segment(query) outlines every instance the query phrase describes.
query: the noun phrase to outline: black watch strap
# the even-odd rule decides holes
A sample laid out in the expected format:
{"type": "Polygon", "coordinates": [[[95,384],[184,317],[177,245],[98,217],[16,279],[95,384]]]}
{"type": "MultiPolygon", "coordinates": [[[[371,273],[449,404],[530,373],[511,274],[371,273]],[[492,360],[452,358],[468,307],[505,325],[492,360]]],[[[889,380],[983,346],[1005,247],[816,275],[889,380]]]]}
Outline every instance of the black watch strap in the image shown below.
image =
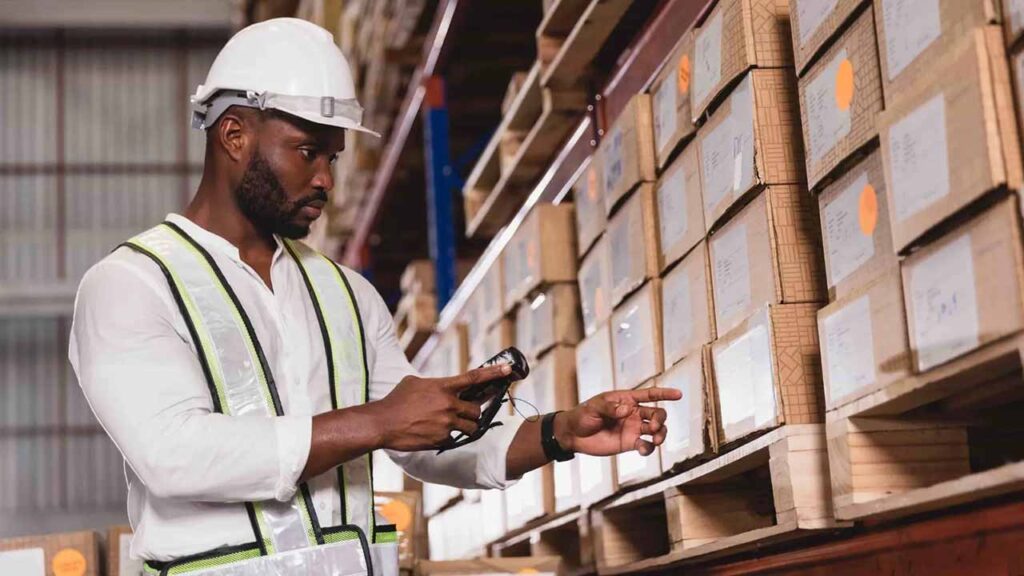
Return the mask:
{"type": "Polygon", "coordinates": [[[575,456],[574,452],[569,450],[565,450],[558,442],[554,434],[554,418],[560,412],[552,412],[543,416],[541,422],[541,443],[545,456],[550,460],[561,462],[572,460],[575,456]]]}

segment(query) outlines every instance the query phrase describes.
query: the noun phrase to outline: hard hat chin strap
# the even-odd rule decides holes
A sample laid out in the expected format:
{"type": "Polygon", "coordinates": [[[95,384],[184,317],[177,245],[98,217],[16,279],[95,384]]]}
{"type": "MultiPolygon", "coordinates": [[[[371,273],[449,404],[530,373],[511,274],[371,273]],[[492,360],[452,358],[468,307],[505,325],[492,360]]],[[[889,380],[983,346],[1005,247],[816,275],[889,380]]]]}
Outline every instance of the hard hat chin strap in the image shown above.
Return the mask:
{"type": "Polygon", "coordinates": [[[193,103],[191,127],[198,130],[205,130],[212,126],[223,113],[231,106],[241,106],[263,110],[274,109],[311,120],[317,116],[325,118],[343,118],[361,127],[363,110],[355,99],[337,99],[329,96],[315,97],[282,95],[266,92],[259,94],[251,90],[245,92],[223,91],[204,104],[193,103]]]}

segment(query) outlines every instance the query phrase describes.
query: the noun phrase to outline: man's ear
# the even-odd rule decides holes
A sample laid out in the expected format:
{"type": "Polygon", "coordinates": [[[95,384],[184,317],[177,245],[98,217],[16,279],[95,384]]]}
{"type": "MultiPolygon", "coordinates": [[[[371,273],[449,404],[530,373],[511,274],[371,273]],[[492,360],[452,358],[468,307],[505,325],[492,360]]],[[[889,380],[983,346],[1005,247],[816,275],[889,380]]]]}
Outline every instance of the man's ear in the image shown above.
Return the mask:
{"type": "Polygon", "coordinates": [[[248,161],[248,151],[256,136],[255,131],[256,120],[253,115],[242,112],[235,108],[229,108],[221,117],[216,126],[216,139],[220,146],[233,161],[243,163],[248,161]]]}

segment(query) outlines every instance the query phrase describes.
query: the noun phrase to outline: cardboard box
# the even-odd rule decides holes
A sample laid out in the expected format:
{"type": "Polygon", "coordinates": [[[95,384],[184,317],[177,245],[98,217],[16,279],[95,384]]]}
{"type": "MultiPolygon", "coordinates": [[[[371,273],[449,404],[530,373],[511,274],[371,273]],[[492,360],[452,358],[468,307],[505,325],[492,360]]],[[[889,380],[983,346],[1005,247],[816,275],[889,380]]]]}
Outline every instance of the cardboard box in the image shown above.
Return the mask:
{"type": "MultiPolygon", "coordinates": [[[[606,323],[581,342],[576,348],[577,398],[579,402],[584,402],[602,393],[614,390],[613,365],[610,330],[606,323]]],[[[611,495],[618,489],[613,458],[599,457],[578,454],[576,459],[579,463],[581,502],[592,503],[611,495]]]]}
{"type": "Polygon", "coordinates": [[[597,152],[598,162],[601,168],[601,182],[606,214],[612,214],[620,202],[642,182],[653,182],[655,178],[655,166],[650,94],[641,93],[634,96],[607,130],[601,141],[597,152]]]}
{"type": "MultiPolygon", "coordinates": [[[[617,483],[621,487],[639,483],[656,478],[662,473],[661,456],[660,447],[655,447],[655,451],[645,457],[635,450],[631,450],[615,455],[617,479],[617,483]]],[[[654,386],[654,381],[650,381],[639,388],[648,388],[654,386]]]]}
{"type": "Polygon", "coordinates": [[[898,265],[872,282],[819,311],[818,324],[827,410],[836,408],[899,380],[911,373],[910,353],[906,318],[903,307],[903,290],[898,265]]]}
{"type": "Polygon", "coordinates": [[[563,462],[553,462],[555,512],[562,512],[580,504],[580,487],[579,464],[578,460],[574,459],[563,462]]]}
{"type": "Polygon", "coordinates": [[[468,362],[469,350],[465,324],[454,323],[446,330],[440,334],[438,344],[427,359],[423,372],[425,376],[438,378],[454,376],[466,372],[469,368],[468,362]]]}
{"type": "Polygon", "coordinates": [[[470,342],[469,367],[475,368],[481,365],[495,355],[506,348],[516,345],[516,322],[511,318],[503,318],[496,324],[488,328],[482,337],[470,342]]]}
{"type": "Polygon", "coordinates": [[[658,226],[655,205],[654,185],[644,184],[622,207],[610,220],[607,233],[611,260],[610,270],[611,292],[611,302],[613,307],[617,306],[630,294],[650,278],[657,277],[660,269],[659,254],[658,226]]]}
{"type": "Polygon", "coordinates": [[[486,327],[492,327],[502,319],[505,308],[503,300],[503,260],[499,255],[492,263],[485,273],[477,289],[478,299],[480,310],[480,318],[486,327]]]}
{"type": "Polygon", "coordinates": [[[633,389],[660,373],[663,368],[663,357],[660,295],[661,297],[660,279],[653,279],[616,309],[611,318],[612,344],[612,351],[614,362],[614,380],[616,388],[625,390],[633,389]]]}
{"type": "Polygon", "coordinates": [[[432,260],[428,259],[412,260],[406,267],[400,278],[400,288],[403,294],[416,293],[435,293],[435,283],[434,264],[432,260]]]}
{"type": "Polygon", "coordinates": [[[664,388],[672,388],[682,391],[682,400],[659,403],[667,412],[666,425],[669,433],[661,447],[662,468],[666,471],[689,460],[712,453],[716,447],[717,435],[712,432],[717,429],[713,426],[712,417],[714,412],[709,401],[712,371],[710,346],[703,346],[700,350],[690,355],[677,364],[666,369],[665,373],[658,377],[657,386],[664,388]]]}
{"type": "Polygon", "coordinates": [[[602,189],[600,183],[601,168],[597,153],[591,157],[589,165],[573,185],[573,199],[575,206],[578,255],[583,258],[597,239],[604,231],[607,226],[607,220],[602,189]]]}
{"type": "Polygon", "coordinates": [[[653,137],[656,165],[658,169],[663,168],[674,150],[681,144],[687,141],[695,134],[696,130],[690,108],[690,92],[694,39],[694,30],[688,30],[679,40],[660,71],[650,90],[651,98],[653,137]]]}
{"type": "Polygon", "coordinates": [[[516,483],[505,489],[506,525],[510,531],[519,529],[529,522],[548,514],[553,514],[555,510],[554,485],[554,476],[552,464],[547,464],[541,468],[528,472],[516,483]]]}
{"type": "Polygon", "coordinates": [[[795,67],[801,76],[817,57],[818,53],[825,47],[861,6],[870,2],[870,0],[791,0],[790,19],[795,67]]]}
{"type": "Polygon", "coordinates": [[[730,331],[767,304],[813,302],[825,302],[827,295],[816,201],[802,186],[784,185],[767,187],[709,240],[716,330],[719,336],[730,331]]]}
{"type": "Polygon", "coordinates": [[[999,20],[998,0],[928,0],[910,5],[902,0],[873,0],[884,96],[887,103],[901,97],[907,89],[929,78],[938,78],[944,81],[950,78],[938,73],[937,67],[948,60],[956,45],[976,28],[999,20]]]}
{"type": "Polygon", "coordinates": [[[0,574],[36,575],[69,574],[84,576],[101,576],[99,556],[99,540],[97,534],[91,531],[35,536],[16,537],[0,540],[0,574]]]}
{"type": "Polygon", "coordinates": [[[765,185],[805,183],[803,150],[799,126],[799,108],[796,82],[791,70],[752,70],[739,84],[699,131],[697,138],[701,167],[701,180],[705,227],[709,233],[734,205],[739,205],[758,188],[765,185]]]}
{"type": "Polygon", "coordinates": [[[901,253],[925,233],[992,189],[1005,185],[1019,189],[1022,179],[1021,155],[1007,64],[1000,28],[984,27],[964,35],[945,55],[945,63],[895,101],[887,101],[887,109],[880,117],[879,127],[887,187],[892,200],[890,207],[894,246],[901,253]]]}
{"type": "Polygon", "coordinates": [[[612,308],[611,299],[611,257],[608,241],[608,235],[605,234],[595,243],[594,247],[583,260],[579,269],[579,283],[583,330],[585,334],[590,335],[610,317],[612,308]]]}
{"type": "Polygon", "coordinates": [[[1002,17],[1006,39],[1006,43],[1007,47],[1015,45],[1024,33],[1024,0],[1002,0],[1002,17]]]}
{"type": "Polygon", "coordinates": [[[1011,57],[1011,72],[1013,76],[1013,81],[1016,92],[1015,94],[1016,110],[1018,116],[1019,126],[1024,126],[1024,49],[1022,49],[1011,57]]]}
{"type": "Polygon", "coordinates": [[[576,284],[562,283],[550,286],[519,305],[516,315],[516,344],[522,352],[528,356],[538,357],[556,345],[566,345],[575,346],[582,337],[579,298],[576,284]]]}
{"type": "Polygon", "coordinates": [[[880,274],[898,266],[898,259],[892,245],[888,206],[889,202],[880,154],[877,149],[836,181],[824,188],[818,198],[822,240],[829,300],[834,301],[869,283],[880,274]]]}
{"type": "Polygon", "coordinates": [[[537,576],[557,576],[561,560],[557,557],[509,557],[507,558],[481,558],[469,560],[443,561],[420,561],[417,566],[416,576],[446,576],[450,575],[467,576],[479,576],[483,574],[490,576],[497,576],[505,574],[511,575],[528,573],[537,576]]]}
{"type": "Polygon", "coordinates": [[[425,517],[429,517],[433,516],[446,507],[454,500],[459,497],[461,493],[460,489],[450,486],[425,482],[423,482],[421,491],[422,497],[422,510],[425,517]]]}
{"type": "Polygon", "coordinates": [[[816,319],[818,304],[782,304],[766,306],[714,343],[712,347],[716,413],[720,443],[725,444],[742,438],[754,432],[786,424],[822,423],[824,419],[824,403],[816,319]]]}
{"type": "Polygon", "coordinates": [[[853,156],[877,136],[876,118],[884,108],[872,11],[869,6],[807,72],[799,81],[800,106],[808,185],[812,190],[825,183],[851,161],[853,156]]]}
{"type": "Polygon", "coordinates": [[[374,506],[376,513],[383,517],[388,523],[394,524],[398,533],[398,544],[399,568],[412,570],[418,557],[416,546],[420,536],[420,532],[426,530],[426,522],[422,515],[421,498],[417,492],[379,492],[374,494],[374,506]]]}
{"type": "Polygon", "coordinates": [[[130,554],[130,549],[133,532],[130,526],[126,525],[108,527],[106,534],[105,546],[106,568],[106,576],[142,576],[144,562],[140,559],[131,559],[130,554]]]}
{"type": "Polygon", "coordinates": [[[487,542],[483,538],[483,531],[479,528],[482,506],[479,501],[463,500],[426,521],[429,534],[429,557],[438,560],[451,560],[481,556],[485,551],[487,542]]]}
{"type": "Polygon", "coordinates": [[[671,365],[690,354],[699,351],[703,345],[710,343],[716,336],[711,281],[710,262],[706,242],[701,242],[681,263],[666,274],[662,282],[662,333],[664,360],[666,367],[671,365]]]}
{"type": "Polygon", "coordinates": [[[915,369],[922,372],[980,347],[987,343],[1018,331],[1024,326],[1024,300],[1021,283],[1022,267],[1020,222],[1017,196],[1010,196],[958,227],[956,231],[913,253],[903,261],[902,269],[909,334],[915,369]]]}
{"type": "Polygon", "coordinates": [[[694,64],[690,94],[692,114],[696,122],[728,88],[750,68],[778,68],[793,65],[789,25],[789,2],[777,0],[721,0],[696,31],[694,46],[694,64]]]}
{"type": "Polygon", "coordinates": [[[504,311],[509,313],[518,302],[543,285],[554,283],[575,281],[577,266],[573,208],[572,204],[538,204],[532,210],[506,246],[502,256],[504,311]]]}
{"type": "Polygon", "coordinates": [[[657,218],[659,229],[660,258],[662,271],[678,261],[704,237],[705,229],[700,180],[700,167],[697,146],[691,145],[683,149],[680,156],[669,165],[657,183],[655,189],[657,204],[657,218]]]}
{"type": "Polygon", "coordinates": [[[527,378],[515,384],[511,391],[515,404],[515,408],[526,418],[543,415],[553,411],[573,409],[577,403],[576,360],[574,348],[567,346],[557,346],[538,360],[531,363],[531,371],[527,378]]]}

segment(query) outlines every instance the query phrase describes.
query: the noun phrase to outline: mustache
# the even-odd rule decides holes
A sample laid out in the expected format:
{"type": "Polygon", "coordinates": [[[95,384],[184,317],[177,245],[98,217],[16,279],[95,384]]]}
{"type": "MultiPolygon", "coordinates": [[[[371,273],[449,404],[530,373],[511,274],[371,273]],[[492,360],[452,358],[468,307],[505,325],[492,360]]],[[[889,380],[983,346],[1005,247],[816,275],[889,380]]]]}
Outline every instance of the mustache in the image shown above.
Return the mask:
{"type": "Polygon", "coordinates": [[[322,189],[317,189],[315,192],[293,202],[294,210],[296,211],[314,202],[320,201],[326,203],[328,200],[328,196],[326,190],[322,189]]]}

